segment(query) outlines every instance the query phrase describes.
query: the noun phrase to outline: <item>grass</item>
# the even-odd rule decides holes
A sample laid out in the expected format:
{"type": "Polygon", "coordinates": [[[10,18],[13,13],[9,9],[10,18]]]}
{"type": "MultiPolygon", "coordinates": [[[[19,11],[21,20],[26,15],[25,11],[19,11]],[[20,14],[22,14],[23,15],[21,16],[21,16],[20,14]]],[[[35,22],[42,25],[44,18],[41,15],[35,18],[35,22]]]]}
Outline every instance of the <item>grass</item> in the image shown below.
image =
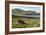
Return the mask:
{"type": "Polygon", "coordinates": [[[40,27],[40,19],[34,18],[23,18],[23,19],[20,17],[12,17],[12,28],[29,28],[36,27],[40,27]],[[18,24],[18,20],[21,19],[26,23],[24,24],[18,24]]]}

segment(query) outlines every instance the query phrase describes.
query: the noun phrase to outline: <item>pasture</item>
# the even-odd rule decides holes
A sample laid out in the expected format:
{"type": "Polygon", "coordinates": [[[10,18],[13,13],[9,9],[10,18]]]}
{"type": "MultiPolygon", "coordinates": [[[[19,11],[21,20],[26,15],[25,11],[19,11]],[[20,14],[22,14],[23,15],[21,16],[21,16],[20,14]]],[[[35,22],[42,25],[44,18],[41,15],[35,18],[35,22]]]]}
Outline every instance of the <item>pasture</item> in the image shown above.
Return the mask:
{"type": "Polygon", "coordinates": [[[16,16],[16,17],[12,16],[12,28],[34,28],[34,27],[40,27],[40,18],[26,18],[26,17],[18,17],[16,16]],[[24,22],[23,24],[18,23],[19,20],[22,20],[24,22]],[[24,24],[25,23],[25,24],[24,24]]]}

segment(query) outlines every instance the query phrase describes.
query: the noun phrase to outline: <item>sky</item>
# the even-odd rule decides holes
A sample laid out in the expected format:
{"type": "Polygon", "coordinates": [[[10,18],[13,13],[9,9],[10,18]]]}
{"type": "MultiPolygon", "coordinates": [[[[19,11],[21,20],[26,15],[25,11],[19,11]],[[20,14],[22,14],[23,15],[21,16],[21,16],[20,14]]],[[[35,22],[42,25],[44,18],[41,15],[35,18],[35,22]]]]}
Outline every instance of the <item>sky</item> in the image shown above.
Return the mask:
{"type": "Polygon", "coordinates": [[[15,9],[16,8],[28,11],[35,11],[37,13],[41,12],[40,11],[40,7],[31,7],[19,6],[14,6],[11,8],[15,9]]]}

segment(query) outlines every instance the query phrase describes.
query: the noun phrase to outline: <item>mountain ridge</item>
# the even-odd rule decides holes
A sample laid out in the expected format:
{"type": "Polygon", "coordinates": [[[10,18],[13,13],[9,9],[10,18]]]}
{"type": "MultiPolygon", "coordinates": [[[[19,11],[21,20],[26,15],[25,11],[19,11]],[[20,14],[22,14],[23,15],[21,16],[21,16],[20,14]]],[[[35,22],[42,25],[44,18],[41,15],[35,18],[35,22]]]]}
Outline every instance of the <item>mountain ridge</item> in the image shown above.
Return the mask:
{"type": "Polygon", "coordinates": [[[41,13],[37,13],[34,11],[26,11],[21,9],[15,8],[17,9],[12,9],[12,13],[15,14],[26,14],[24,15],[29,14],[27,15],[32,14],[39,14],[41,13]]]}

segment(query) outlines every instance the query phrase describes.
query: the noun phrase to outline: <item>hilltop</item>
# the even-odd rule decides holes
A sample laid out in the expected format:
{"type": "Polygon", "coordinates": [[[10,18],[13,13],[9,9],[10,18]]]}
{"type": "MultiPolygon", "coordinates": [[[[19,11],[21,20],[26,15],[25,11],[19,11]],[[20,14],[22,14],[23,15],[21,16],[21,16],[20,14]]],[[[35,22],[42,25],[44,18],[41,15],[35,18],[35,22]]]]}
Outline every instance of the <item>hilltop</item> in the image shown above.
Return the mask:
{"type": "Polygon", "coordinates": [[[17,9],[12,9],[12,13],[14,14],[18,14],[25,15],[23,14],[28,15],[37,15],[38,14],[39,15],[41,13],[37,13],[34,11],[26,11],[21,9],[15,8],[17,9]]]}

